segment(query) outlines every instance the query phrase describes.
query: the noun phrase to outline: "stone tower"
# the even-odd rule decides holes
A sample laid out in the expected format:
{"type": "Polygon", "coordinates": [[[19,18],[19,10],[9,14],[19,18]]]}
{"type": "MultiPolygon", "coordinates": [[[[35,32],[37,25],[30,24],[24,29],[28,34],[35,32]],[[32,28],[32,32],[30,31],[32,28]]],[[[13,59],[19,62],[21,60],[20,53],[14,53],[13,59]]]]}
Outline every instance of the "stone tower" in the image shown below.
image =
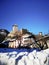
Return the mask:
{"type": "Polygon", "coordinates": [[[39,32],[39,35],[42,36],[43,35],[42,32],[39,32]]]}
{"type": "Polygon", "coordinates": [[[18,32],[18,27],[15,23],[15,25],[13,25],[13,30],[14,32],[18,32]]]}

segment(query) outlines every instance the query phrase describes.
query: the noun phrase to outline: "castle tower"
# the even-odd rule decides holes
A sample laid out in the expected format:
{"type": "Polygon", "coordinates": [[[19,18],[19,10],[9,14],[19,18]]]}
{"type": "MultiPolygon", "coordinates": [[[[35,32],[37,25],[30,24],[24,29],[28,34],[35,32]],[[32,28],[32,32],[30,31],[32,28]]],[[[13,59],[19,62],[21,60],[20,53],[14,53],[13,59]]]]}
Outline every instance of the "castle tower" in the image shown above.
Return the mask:
{"type": "Polygon", "coordinates": [[[15,23],[15,25],[13,25],[13,30],[14,32],[18,32],[18,27],[15,23]]]}

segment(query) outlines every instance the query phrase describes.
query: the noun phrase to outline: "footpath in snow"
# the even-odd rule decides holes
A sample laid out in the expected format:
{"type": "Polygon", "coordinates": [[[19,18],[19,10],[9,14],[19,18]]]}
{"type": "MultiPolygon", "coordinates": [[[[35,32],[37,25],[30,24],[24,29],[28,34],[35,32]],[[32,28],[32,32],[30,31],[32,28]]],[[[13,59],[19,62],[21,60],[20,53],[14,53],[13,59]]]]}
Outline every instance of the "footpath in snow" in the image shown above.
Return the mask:
{"type": "Polygon", "coordinates": [[[0,48],[0,65],[49,65],[49,49],[39,51],[38,49],[33,49],[35,50],[31,49],[10,49],[4,48],[0,48]]]}

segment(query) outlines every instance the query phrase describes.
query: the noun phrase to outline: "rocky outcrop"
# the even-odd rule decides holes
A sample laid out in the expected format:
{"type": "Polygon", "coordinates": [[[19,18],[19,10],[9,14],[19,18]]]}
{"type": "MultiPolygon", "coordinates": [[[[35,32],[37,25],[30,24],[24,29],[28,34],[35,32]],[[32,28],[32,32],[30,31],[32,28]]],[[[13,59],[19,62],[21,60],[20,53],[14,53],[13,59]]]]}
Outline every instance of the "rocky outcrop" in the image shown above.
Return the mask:
{"type": "Polygon", "coordinates": [[[9,33],[10,32],[5,29],[0,29],[0,43],[3,42],[3,41],[7,36],[9,33]]]}

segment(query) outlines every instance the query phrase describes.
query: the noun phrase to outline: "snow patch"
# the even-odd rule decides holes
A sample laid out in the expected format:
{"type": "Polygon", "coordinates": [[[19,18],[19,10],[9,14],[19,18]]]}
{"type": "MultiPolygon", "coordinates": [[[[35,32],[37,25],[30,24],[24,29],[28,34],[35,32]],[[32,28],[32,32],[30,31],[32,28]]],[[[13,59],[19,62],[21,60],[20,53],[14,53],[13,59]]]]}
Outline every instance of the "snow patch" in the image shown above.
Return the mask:
{"type": "Polygon", "coordinates": [[[0,52],[0,65],[49,65],[49,49],[44,50],[40,51],[38,51],[30,49],[6,49],[6,51],[5,53],[5,49],[1,49],[0,47],[0,51],[3,50],[3,52],[0,52]],[[10,50],[10,51],[9,52],[9,50],[10,50]],[[31,50],[32,50],[32,51],[31,52],[31,50]],[[30,51],[30,52],[29,53],[29,51],[30,51]]]}

